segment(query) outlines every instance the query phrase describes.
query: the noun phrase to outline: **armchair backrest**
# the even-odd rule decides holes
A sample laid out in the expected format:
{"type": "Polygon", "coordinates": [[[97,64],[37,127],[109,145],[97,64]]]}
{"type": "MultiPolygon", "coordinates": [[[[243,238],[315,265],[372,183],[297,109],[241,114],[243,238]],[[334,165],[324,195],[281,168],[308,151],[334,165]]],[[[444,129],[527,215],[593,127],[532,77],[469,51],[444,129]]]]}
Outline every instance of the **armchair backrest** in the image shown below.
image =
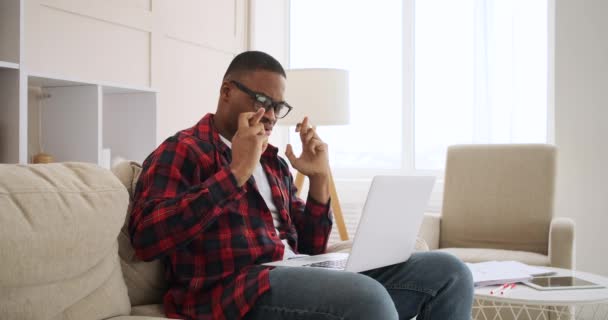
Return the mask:
{"type": "Polygon", "coordinates": [[[440,248],[483,248],[515,250],[547,254],[550,224],[553,216],[556,147],[548,145],[531,144],[529,145],[462,145],[449,147],[447,156],[440,237],[440,248]]]}

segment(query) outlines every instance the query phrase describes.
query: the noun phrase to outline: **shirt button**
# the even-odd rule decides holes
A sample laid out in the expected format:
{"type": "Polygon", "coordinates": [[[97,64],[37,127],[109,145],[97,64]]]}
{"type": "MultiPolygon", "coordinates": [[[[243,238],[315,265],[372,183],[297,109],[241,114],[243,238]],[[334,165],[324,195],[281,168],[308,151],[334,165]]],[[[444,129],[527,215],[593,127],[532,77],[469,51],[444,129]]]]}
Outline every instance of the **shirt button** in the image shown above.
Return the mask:
{"type": "Polygon", "coordinates": [[[270,234],[271,237],[275,237],[276,235],[276,233],[272,232],[270,234]]]}

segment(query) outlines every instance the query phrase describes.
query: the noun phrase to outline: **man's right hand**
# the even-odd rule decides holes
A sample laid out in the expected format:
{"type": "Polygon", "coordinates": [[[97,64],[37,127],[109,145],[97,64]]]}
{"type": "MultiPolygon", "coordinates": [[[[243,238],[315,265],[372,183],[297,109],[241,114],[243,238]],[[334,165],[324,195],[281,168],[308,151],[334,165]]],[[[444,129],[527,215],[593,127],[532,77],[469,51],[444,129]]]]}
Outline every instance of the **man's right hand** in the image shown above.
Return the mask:
{"type": "Polygon", "coordinates": [[[239,115],[237,131],[232,139],[232,160],[230,167],[237,180],[238,185],[241,186],[249,179],[259,162],[261,155],[268,143],[268,137],[265,133],[264,125],[260,121],[266,111],[262,107],[256,112],[246,112],[239,115]]]}

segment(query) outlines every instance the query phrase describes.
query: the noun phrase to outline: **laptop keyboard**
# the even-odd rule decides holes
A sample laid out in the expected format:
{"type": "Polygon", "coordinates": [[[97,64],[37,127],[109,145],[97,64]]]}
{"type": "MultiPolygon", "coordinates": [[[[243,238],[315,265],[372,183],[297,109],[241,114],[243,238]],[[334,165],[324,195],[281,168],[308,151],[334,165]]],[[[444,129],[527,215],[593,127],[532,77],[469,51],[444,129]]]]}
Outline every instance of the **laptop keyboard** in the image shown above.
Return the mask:
{"type": "Polygon", "coordinates": [[[302,266],[312,267],[316,267],[333,269],[337,269],[341,270],[345,269],[346,265],[347,259],[343,259],[341,260],[333,260],[314,263],[304,265],[302,266]]]}

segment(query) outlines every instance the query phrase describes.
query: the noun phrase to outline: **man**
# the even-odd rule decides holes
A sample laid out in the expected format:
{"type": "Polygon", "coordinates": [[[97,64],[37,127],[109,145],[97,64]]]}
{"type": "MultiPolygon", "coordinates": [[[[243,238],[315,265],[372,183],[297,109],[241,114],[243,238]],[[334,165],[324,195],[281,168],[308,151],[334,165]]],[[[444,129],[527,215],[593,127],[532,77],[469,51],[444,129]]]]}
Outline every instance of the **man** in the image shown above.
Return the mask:
{"type": "Polygon", "coordinates": [[[170,288],[164,298],[165,313],[170,317],[197,319],[409,319],[419,313],[419,319],[470,319],[473,292],[471,275],[464,264],[451,255],[431,252],[413,254],[407,262],[358,274],[311,268],[270,268],[259,264],[288,258],[298,254],[319,254],[325,251],[332,224],[328,183],[328,148],[305,118],[297,127],[303,147],[301,155],[296,156],[289,144],[285,153],[292,166],[309,178],[310,186],[307,201],[298,200],[288,164],[277,155],[277,148],[267,143],[275,124],[292,109],[283,99],[287,79],[282,67],[273,57],[261,52],[251,51],[236,55],[223,77],[216,114],[206,114],[194,127],[179,132],[162,143],[143,163],[143,170],[137,185],[129,230],[136,253],[142,260],[163,259],[170,288]]]}

